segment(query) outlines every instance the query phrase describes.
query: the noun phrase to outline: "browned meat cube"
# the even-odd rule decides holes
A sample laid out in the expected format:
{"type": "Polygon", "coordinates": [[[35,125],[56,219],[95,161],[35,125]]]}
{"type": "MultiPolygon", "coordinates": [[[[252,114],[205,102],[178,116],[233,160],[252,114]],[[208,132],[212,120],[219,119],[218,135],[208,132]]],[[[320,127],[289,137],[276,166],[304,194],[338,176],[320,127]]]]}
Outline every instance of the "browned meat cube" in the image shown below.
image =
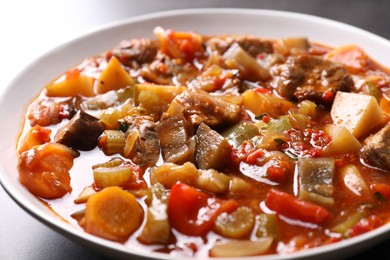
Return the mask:
{"type": "Polygon", "coordinates": [[[231,151],[231,147],[227,140],[217,132],[211,129],[210,127],[203,123],[201,123],[196,131],[197,143],[195,156],[198,168],[203,169],[223,169],[226,165],[230,158],[231,151]]]}
{"type": "Polygon", "coordinates": [[[138,64],[141,64],[150,62],[154,59],[157,54],[158,50],[158,42],[148,39],[144,39],[133,39],[128,41],[124,41],[120,43],[117,47],[111,50],[112,55],[116,56],[121,62],[123,64],[130,67],[132,66],[134,62],[138,64]]]}
{"type": "Polygon", "coordinates": [[[178,164],[182,164],[188,161],[194,162],[195,147],[196,143],[195,138],[193,138],[193,131],[192,126],[185,118],[181,113],[173,117],[169,117],[164,120],[157,123],[156,127],[156,131],[159,137],[164,161],[178,164]]]}
{"type": "Polygon", "coordinates": [[[240,46],[242,48],[249,54],[253,57],[258,57],[256,56],[262,53],[273,53],[273,44],[271,41],[255,37],[242,37],[238,39],[237,38],[237,42],[240,46]]]}
{"type": "Polygon", "coordinates": [[[145,116],[133,116],[128,116],[123,119],[129,126],[125,134],[126,137],[124,150],[123,155],[127,158],[131,159],[133,163],[143,166],[154,166],[157,162],[159,158],[160,154],[160,144],[158,136],[155,130],[155,123],[151,117],[145,116]]]}
{"type": "Polygon", "coordinates": [[[376,167],[386,170],[390,171],[390,123],[389,123],[380,130],[380,131],[370,136],[364,141],[364,145],[362,150],[361,157],[369,164],[376,167]]]}
{"type": "Polygon", "coordinates": [[[335,95],[337,91],[349,91],[353,83],[352,79],[343,67],[332,62],[315,56],[307,55],[301,55],[294,57],[290,57],[285,64],[280,65],[276,73],[277,77],[277,91],[281,96],[291,100],[296,100],[300,101],[305,100],[310,100],[318,104],[329,106],[332,104],[335,95]]]}
{"type": "Polygon", "coordinates": [[[60,143],[78,150],[86,151],[91,150],[96,147],[98,139],[104,130],[104,127],[102,123],[100,123],[98,119],[86,113],[79,110],[73,117],[69,122],[59,129],[54,138],[54,142],[60,143]]]}
{"type": "Polygon", "coordinates": [[[204,91],[198,90],[196,91],[185,91],[176,97],[172,102],[168,111],[169,116],[172,116],[178,113],[183,113],[186,119],[191,122],[193,126],[198,126],[202,121],[211,127],[216,127],[222,125],[230,125],[238,122],[241,111],[239,106],[212,95],[204,91]]]}

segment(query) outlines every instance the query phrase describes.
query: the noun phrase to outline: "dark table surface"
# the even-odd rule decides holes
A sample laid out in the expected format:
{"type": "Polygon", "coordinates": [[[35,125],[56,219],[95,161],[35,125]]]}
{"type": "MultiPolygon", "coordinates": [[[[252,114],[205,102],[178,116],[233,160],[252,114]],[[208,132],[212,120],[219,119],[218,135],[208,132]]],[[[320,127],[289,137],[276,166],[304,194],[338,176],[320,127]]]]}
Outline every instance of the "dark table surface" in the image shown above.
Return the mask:
{"type": "MultiPolygon", "coordinates": [[[[100,25],[110,22],[148,13],[172,9],[218,7],[230,7],[260,9],[271,9],[306,13],[332,19],[353,25],[390,39],[390,1],[382,0],[345,0],[341,1],[331,0],[199,0],[139,0],[135,1],[117,0],[91,0],[45,1],[41,0],[29,1],[13,0],[0,2],[0,36],[1,55],[0,64],[0,93],[20,70],[40,55],[60,44],[100,25]]],[[[75,259],[108,259],[88,248],[78,244],[59,234],[35,219],[23,210],[0,187],[0,259],[4,260],[25,259],[56,259],[60,260],[75,259]]],[[[363,259],[390,259],[390,239],[354,256],[363,259]]]]}

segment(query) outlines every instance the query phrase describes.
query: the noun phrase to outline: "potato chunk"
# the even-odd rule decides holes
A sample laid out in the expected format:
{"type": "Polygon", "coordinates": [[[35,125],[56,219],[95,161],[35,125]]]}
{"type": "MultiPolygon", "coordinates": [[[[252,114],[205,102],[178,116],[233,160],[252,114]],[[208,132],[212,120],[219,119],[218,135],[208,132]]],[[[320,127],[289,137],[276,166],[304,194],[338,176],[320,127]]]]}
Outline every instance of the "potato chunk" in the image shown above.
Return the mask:
{"type": "Polygon", "coordinates": [[[333,105],[331,109],[331,116],[335,124],[341,125],[345,127],[357,138],[363,137],[368,134],[376,127],[382,124],[384,120],[383,114],[376,99],[372,96],[353,93],[337,92],[333,105]]]}
{"type": "Polygon", "coordinates": [[[362,145],[344,126],[339,125],[327,124],[324,130],[328,135],[332,137],[332,141],[325,147],[322,154],[326,156],[329,155],[337,155],[344,154],[350,152],[358,152],[362,145]]]}
{"type": "Polygon", "coordinates": [[[127,71],[124,69],[118,59],[114,55],[109,62],[107,66],[101,73],[96,89],[97,94],[101,94],[113,90],[117,90],[125,87],[134,85],[134,82],[127,71]]]}

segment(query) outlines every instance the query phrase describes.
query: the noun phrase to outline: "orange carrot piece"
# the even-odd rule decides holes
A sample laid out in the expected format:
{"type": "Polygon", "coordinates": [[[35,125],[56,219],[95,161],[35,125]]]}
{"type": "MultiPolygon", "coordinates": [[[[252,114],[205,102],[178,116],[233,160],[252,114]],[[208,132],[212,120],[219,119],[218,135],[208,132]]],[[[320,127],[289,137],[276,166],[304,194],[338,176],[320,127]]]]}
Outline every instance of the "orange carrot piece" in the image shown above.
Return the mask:
{"type": "Polygon", "coordinates": [[[114,241],[125,242],[131,234],[139,228],[143,219],[143,211],[136,199],[131,193],[125,191],[118,187],[109,187],[102,190],[89,198],[86,205],[84,224],[85,231],[91,234],[114,241]]]}

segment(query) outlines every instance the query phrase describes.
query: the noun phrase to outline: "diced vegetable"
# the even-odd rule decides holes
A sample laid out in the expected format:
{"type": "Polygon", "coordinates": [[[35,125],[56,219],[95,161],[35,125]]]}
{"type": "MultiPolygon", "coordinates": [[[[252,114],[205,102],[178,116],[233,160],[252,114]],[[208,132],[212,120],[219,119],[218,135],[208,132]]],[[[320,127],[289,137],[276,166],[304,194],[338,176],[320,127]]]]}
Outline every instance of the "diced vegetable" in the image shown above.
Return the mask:
{"type": "Polygon", "coordinates": [[[225,62],[225,66],[230,69],[237,69],[240,74],[240,78],[252,81],[265,80],[269,77],[269,72],[258,63],[257,63],[256,59],[251,56],[243,49],[242,49],[238,43],[233,43],[227,51],[223,54],[223,58],[225,62]]]}
{"type": "Polygon", "coordinates": [[[170,104],[175,97],[181,93],[186,90],[186,87],[181,86],[159,85],[148,83],[142,84],[135,84],[135,104],[140,106],[145,109],[147,114],[152,116],[156,119],[159,119],[163,112],[167,111],[170,104]]]}
{"type": "Polygon", "coordinates": [[[231,151],[231,147],[227,140],[217,132],[211,129],[210,127],[203,123],[201,123],[196,131],[197,143],[195,154],[196,161],[197,165],[200,169],[220,169],[226,166],[226,162],[230,159],[231,151]]]}
{"type": "Polygon", "coordinates": [[[173,228],[184,234],[192,236],[199,236],[204,235],[212,229],[217,216],[223,212],[227,212],[229,213],[235,210],[238,206],[238,202],[234,200],[222,200],[211,196],[183,183],[179,182],[172,186],[168,204],[168,214],[170,222],[173,228]]]}
{"type": "Polygon", "coordinates": [[[99,138],[98,143],[98,147],[103,150],[104,154],[109,155],[115,154],[118,153],[122,153],[125,145],[125,137],[124,133],[118,130],[105,130],[99,138]]]}
{"type": "Polygon", "coordinates": [[[342,46],[334,49],[326,54],[325,58],[333,61],[338,62],[344,65],[350,73],[362,73],[371,68],[375,63],[361,48],[355,45],[345,45],[347,46],[342,46]]]}
{"type": "Polygon", "coordinates": [[[93,195],[97,193],[96,192],[92,185],[90,186],[85,187],[74,201],[75,204],[79,204],[86,203],[89,198],[93,195]]]}
{"type": "Polygon", "coordinates": [[[274,118],[276,118],[282,115],[286,114],[289,109],[296,107],[296,105],[291,102],[281,98],[265,93],[261,93],[254,89],[245,91],[242,95],[243,99],[243,103],[246,108],[256,115],[266,114],[274,118]]]}
{"type": "Polygon", "coordinates": [[[367,185],[360,172],[356,166],[352,164],[348,164],[346,165],[345,165],[339,169],[339,174],[338,179],[339,177],[342,181],[342,182],[348,189],[351,193],[350,196],[354,196],[356,201],[357,199],[363,203],[366,202],[371,202],[373,199],[372,195],[367,185]]]}
{"type": "Polygon", "coordinates": [[[198,57],[202,55],[204,51],[202,44],[202,36],[199,34],[191,32],[181,32],[170,30],[165,30],[159,26],[154,29],[154,33],[160,42],[161,46],[161,51],[165,53],[170,57],[180,59],[186,62],[192,61],[196,57],[198,57]]]}
{"type": "Polygon", "coordinates": [[[133,170],[130,166],[117,166],[113,167],[98,167],[93,170],[94,183],[96,187],[100,189],[112,186],[117,186],[124,187],[130,183],[135,181],[136,177],[133,170]]]}
{"type": "Polygon", "coordinates": [[[46,85],[46,95],[53,97],[64,97],[81,95],[86,97],[90,97],[95,96],[94,89],[94,79],[86,75],[82,75],[78,69],[71,69],[67,73],[56,80],[46,85]]]}
{"type": "Polygon", "coordinates": [[[276,47],[278,51],[283,53],[284,55],[291,54],[295,55],[306,51],[310,48],[311,44],[307,38],[299,37],[301,38],[287,38],[280,40],[276,46],[276,47]]]}
{"type": "Polygon", "coordinates": [[[37,145],[40,145],[45,143],[50,142],[51,138],[50,136],[51,134],[51,129],[42,127],[39,125],[34,125],[19,141],[17,150],[20,155],[24,151],[28,150],[37,145]]]}
{"type": "Polygon", "coordinates": [[[229,214],[225,212],[220,214],[216,219],[214,228],[215,232],[225,237],[239,239],[248,238],[254,226],[255,222],[254,214],[250,208],[242,206],[237,208],[236,210],[229,214]]]}
{"type": "Polygon", "coordinates": [[[116,241],[123,242],[135,231],[140,227],[143,219],[143,211],[141,207],[134,196],[118,187],[110,187],[102,190],[89,198],[86,205],[85,219],[84,224],[85,231],[91,234],[111,240],[116,241]]]}
{"type": "Polygon", "coordinates": [[[171,163],[166,163],[160,166],[151,168],[150,171],[150,180],[151,184],[161,183],[165,188],[171,188],[175,183],[179,181],[186,184],[190,185],[194,185],[197,181],[199,173],[195,165],[189,162],[187,162],[182,165],[178,165],[171,163]]]}
{"type": "Polygon", "coordinates": [[[46,199],[55,199],[60,198],[71,191],[69,170],[73,167],[73,160],[80,154],[65,145],[49,142],[39,146],[35,146],[31,149],[26,151],[21,154],[18,162],[19,178],[20,182],[33,194],[46,199]]]}
{"type": "Polygon", "coordinates": [[[279,240],[280,236],[280,232],[278,222],[277,224],[277,219],[276,215],[272,214],[261,213],[260,215],[256,216],[256,221],[257,225],[256,236],[260,238],[263,237],[268,237],[272,238],[276,240],[279,240]]]}
{"type": "Polygon", "coordinates": [[[148,206],[146,222],[144,226],[142,231],[138,237],[138,239],[144,243],[149,244],[157,243],[162,244],[168,244],[170,237],[170,225],[168,220],[167,207],[167,200],[168,202],[167,194],[165,189],[160,183],[156,183],[150,188],[151,192],[151,197],[150,202],[148,206]]]}
{"type": "Polygon", "coordinates": [[[224,131],[222,134],[231,145],[235,148],[239,147],[243,142],[252,138],[258,134],[259,130],[255,124],[249,121],[245,121],[232,127],[224,131]]]}
{"type": "Polygon", "coordinates": [[[80,110],[79,110],[68,123],[63,126],[59,129],[54,137],[54,141],[68,146],[78,150],[87,151],[91,150],[97,146],[99,136],[101,135],[104,130],[104,126],[98,121],[98,119],[80,110]]]}
{"type": "Polygon", "coordinates": [[[134,85],[134,81],[129,74],[124,68],[121,64],[119,60],[113,55],[106,67],[101,73],[96,88],[97,94],[105,93],[112,90],[116,90],[130,86],[134,85]]]}
{"type": "Polygon", "coordinates": [[[334,203],[333,194],[334,189],[333,180],[335,164],[334,158],[331,157],[327,158],[322,157],[320,158],[299,158],[298,161],[297,169],[299,177],[299,198],[303,200],[310,201],[318,204],[327,205],[331,205],[334,203]]]}
{"type": "Polygon", "coordinates": [[[301,200],[294,196],[289,194],[272,188],[267,193],[265,201],[265,205],[270,209],[276,212],[276,213],[292,219],[296,219],[302,221],[321,225],[325,223],[328,218],[330,217],[330,213],[324,208],[313,203],[301,200]]]}
{"type": "Polygon", "coordinates": [[[322,150],[322,155],[326,156],[329,155],[339,155],[351,152],[355,153],[359,151],[362,146],[362,144],[357,140],[355,136],[350,133],[344,126],[341,125],[327,124],[324,129],[325,133],[332,137],[332,141],[322,150]]]}
{"type": "Polygon", "coordinates": [[[390,200],[390,184],[382,183],[375,183],[370,185],[370,188],[374,193],[377,192],[387,200],[390,200]]]}
{"type": "Polygon", "coordinates": [[[210,169],[206,170],[198,170],[199,174],[198,178],[196,179],[195,186],[200,189],[202,190],[211,192],[217,194],[226,192],[229,188],[229,186],[231,179],[230,177],[213,169],[210,169]]]}
{"type": "Polygon", "coordinates": [[[240,257],[260,255],[266,253],[272,245],[273,239],[268,237],[253,241],[246,240],[242,241],[233,241],[214,245],[210,250],[210,256],[215,257],[240,257]]]}
{"type": "Polygon", "coordinates": [[[277,132],[281,133],[292,128],[292,126],[288,117],[289,116],[282,116],[277,119],[272,119],[267,123],[266,123],[263,121],[258,122],[257,125],[259,127],[260,131],[263,135],[268,133],[272,133],[277,132]]]}
{"type": "Polygon", "coordinates": [[[341,92],[337,92],[334,101],[333,105],[331,109],[331,115],[334,123],[345,127],[357,138],[365,136],[371,132],[375,127],[377,127],[383,123],[384,117],[382,112],[377,101],[374,97],[366,95],[361,94],[341,92]]]}
{"type": "Polygon", "coordinates": [[[102,94],[96,96],[86,100],[81,103],[81,107],[85,110],[100,110],[107,109],[111,107],[116,107],[125,103],[132,103],[129,101],[132,101],[134,97],[134,93],[135,87],[131,86],[132,87],[128,87],[122,88],[118,90],[112,90],[102,94]]]}
{"type": "Polygon", "coordinates": [[[352,227],[362,219],[367,216],[367,212],[365,210],[361,209],[354,213],[349,215],[348,216],[345,220],[341,222],[331,229],[334,232],[342,234],[344,236],[348,236],[348,233],[352,227]]]}
{"type": "Polygon", "coordinates": [[[251,186],[251,184],[243,179],[239,177],[232,177],[229,188],[229,191],[232,193],[237,193],[242,192],[248,190],[251,186]]]}
{"type": "Polygon", "coordinates": [[[317,118],[318,114],[317,109],[317,105],[313,102],[309,100],[303,100],[299,105],[299,110],[301,113],[314,119],[317,118]]]}

